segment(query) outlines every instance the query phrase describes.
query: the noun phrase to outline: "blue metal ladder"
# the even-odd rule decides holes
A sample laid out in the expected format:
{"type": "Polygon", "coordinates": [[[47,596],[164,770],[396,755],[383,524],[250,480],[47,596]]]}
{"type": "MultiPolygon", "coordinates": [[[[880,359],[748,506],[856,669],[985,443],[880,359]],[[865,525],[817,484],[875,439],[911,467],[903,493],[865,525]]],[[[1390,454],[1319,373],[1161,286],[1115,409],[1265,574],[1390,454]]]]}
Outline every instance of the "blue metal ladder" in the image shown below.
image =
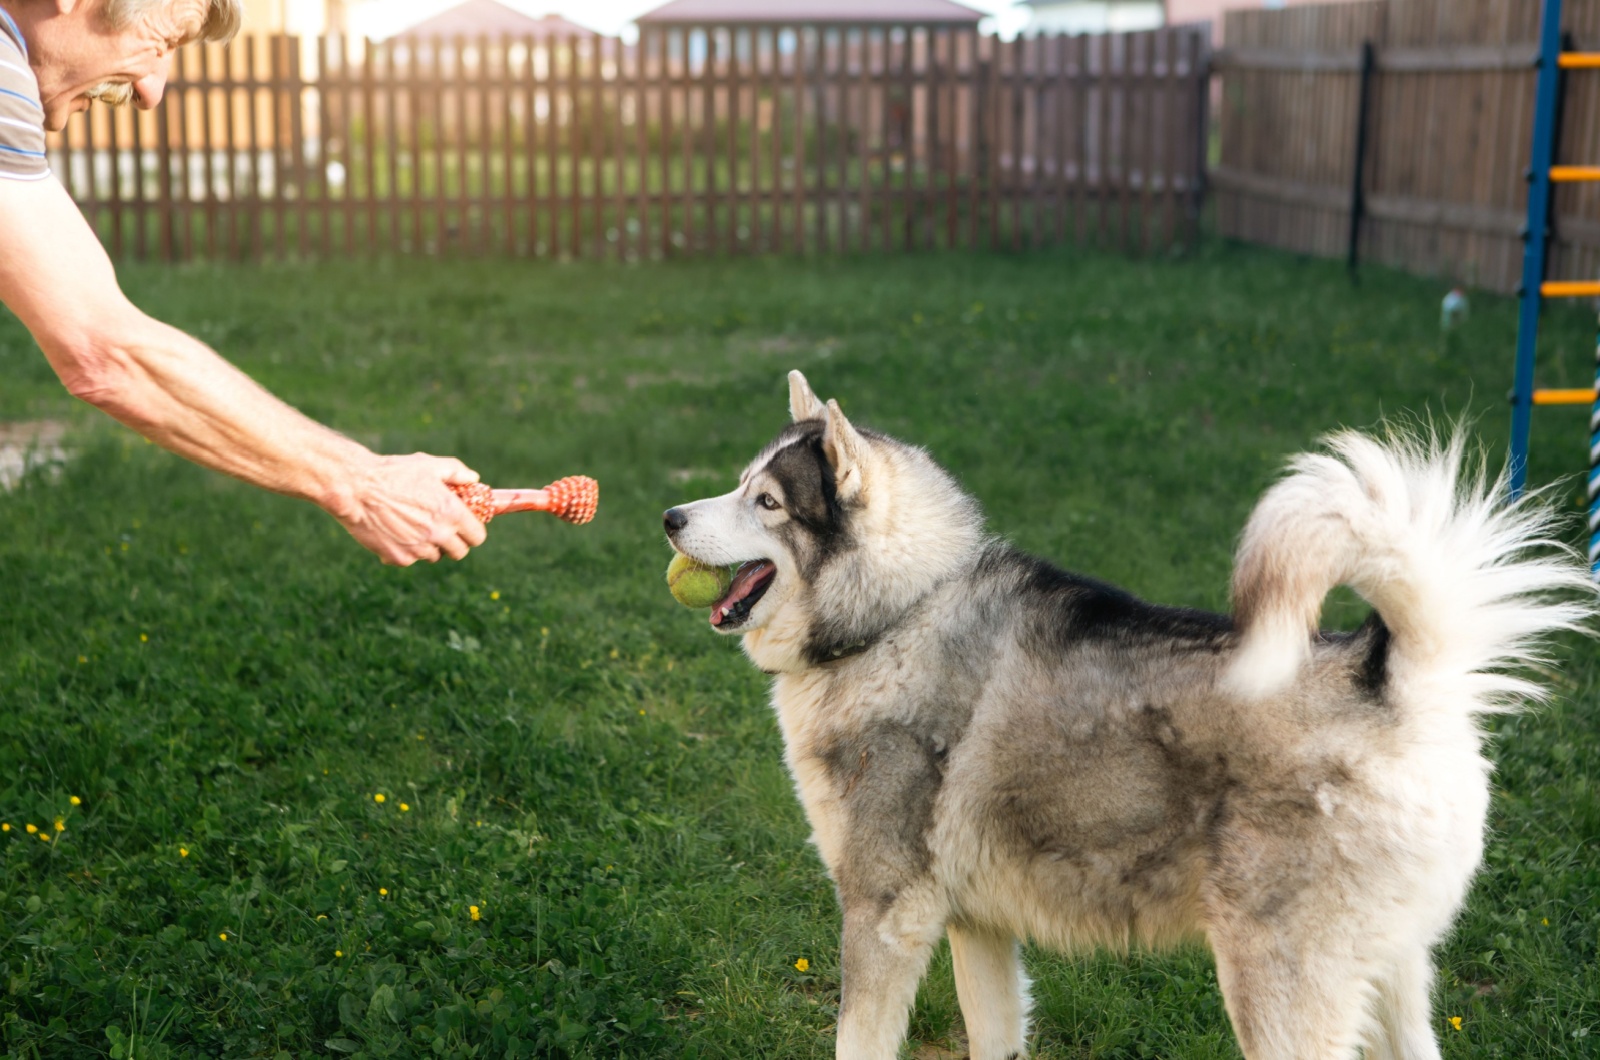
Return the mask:
{"type": "Polygon", "coordinates": [[[1600,54],[1563,51],[1561,29],[1562,0],[1543,0],[1537,66],[1537,79],[1524,258],[1521,284],[1518,338],[1512,400],[1513,405],[1510,462],[1512,498],[1520,497],[1525,488],[1532,409],[1536,405],[1587,404],[1591,407],[1587,488],[1589,537],[1588,554],[1593,574],[1600,581],[1600,341],[1597,337],[1595,388],[1580,390],[1540,390],[1534,386],[1534,359],[1542,300],[1547,298],[1600,296],[1600,281],[1545,281],[1545,275],[1552,184],[1600,181],[1600,166],[1557,166],[1553,164],[1562,70],[1600,70],[1600,54]]]}

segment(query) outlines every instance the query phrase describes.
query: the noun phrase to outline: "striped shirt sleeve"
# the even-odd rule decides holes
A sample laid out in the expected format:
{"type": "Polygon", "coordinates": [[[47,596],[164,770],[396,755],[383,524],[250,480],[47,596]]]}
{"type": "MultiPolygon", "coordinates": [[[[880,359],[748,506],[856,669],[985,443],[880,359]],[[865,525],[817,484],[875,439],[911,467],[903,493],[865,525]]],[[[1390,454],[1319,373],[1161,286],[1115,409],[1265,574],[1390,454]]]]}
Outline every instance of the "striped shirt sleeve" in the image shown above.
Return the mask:
{"type": "Polygon", "coordinates": [[[25,43],[18,30],[5,11],[0,10],[0,178],[24,180],[43,179],[49,175],[46,153],[42,106],[39,98],[37,81],[28,64],[25,43]]]}

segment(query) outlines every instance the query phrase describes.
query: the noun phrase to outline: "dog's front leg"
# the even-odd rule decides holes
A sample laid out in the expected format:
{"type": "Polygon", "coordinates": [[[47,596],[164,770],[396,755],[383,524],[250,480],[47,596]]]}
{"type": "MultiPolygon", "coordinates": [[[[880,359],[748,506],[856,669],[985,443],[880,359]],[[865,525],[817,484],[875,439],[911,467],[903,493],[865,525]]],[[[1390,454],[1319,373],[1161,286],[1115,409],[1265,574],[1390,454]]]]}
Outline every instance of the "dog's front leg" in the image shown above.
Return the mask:
{"type": "Polygon", "coordinates": [[[842,996],[836,1050],[837,1060],[895,1060],[907,1028],[909,1013],[939,930],[936,925],[920,926],[908,931],[896,923],[894,912],[874,903],[866,907],[845,909],[842,948],[842,996]]]}

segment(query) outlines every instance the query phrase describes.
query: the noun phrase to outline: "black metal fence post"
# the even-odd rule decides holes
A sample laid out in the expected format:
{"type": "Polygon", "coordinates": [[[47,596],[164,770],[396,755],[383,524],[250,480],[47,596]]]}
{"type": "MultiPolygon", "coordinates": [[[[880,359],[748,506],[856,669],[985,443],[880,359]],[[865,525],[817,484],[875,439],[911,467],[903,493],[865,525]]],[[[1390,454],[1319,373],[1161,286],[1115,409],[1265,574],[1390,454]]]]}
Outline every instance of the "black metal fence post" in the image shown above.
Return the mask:
{"type": "Polygon", "coordinates": [[[1375,69],[1375,50],[1371,41],[1366,39],[1362,45],[1358,103],[1348,241],[1347,266],[1352,282],[1356,281],[1358,274],[1360,234],[1365,212],[1365,193],[1364,188],[1369,128],[1369,116],[1372,82],[1375,69]]]}

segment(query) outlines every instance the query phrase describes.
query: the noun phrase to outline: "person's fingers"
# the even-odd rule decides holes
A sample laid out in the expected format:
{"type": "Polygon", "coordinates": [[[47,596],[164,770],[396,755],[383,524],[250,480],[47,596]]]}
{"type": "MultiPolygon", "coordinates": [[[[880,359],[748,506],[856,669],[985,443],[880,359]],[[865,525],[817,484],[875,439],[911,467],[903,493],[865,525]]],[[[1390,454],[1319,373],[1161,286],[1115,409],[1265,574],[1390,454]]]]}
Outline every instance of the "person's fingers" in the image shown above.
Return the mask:
{"type": "MultiPolygon", "coordinates": [[[[460,541],[464,548],[471,548],[483,544],[487,535],[485,524],[478,517],[460,498],[453,495],[451,509],[447,518],[449,525],[444,531],[450,541],[460,541]]],[[[458,560],[463,556],[455,556],[458,560]]]]}
{"type": "Polygon", "coordinates": [[[363,502],[360,513],[340,519],[352,534],[389,566],[408,567],[418,562],[437,562],[446,555],[459,561],[486,539],[486,529],[461,498],[448,489],[440,495],[439,485],[464,485],[479,482],[479,474],[455,458],[416,453],[406,457],[385,457],[381,461],[390,473],[372,484],[377,487],[363,502]]]}
{"type": "MultiPolygon", "coordinates": [[[[461,500],[456,498],[454,530],[464,548],[476,547],[486,541],[486,530],[483,524],[461,500]]],[[[444,481],[450,485],[461,485],[480,482],[479,474],[455,458],[441,457],[434,460],[444,481]]],[[[446,551],[457,559],[464,558],[464,553],[457,555],[447,547],[446,551]]]]}
{"type": "Polygon", "coordinates": [[[466,485],[480,481],[479,474],[455,458],[436,458],[443,481],[451,485],[466,485]]]}
{"type": "MultiPolygon", "coordinates": [[[[455,531],[465,548],[477,547],[487,539],[484,525],[460,499],[456,497],[455,510],[455,531]]],[[[481,481],[478,473],[454,458],[436,458],[444,481],[450,485],[472,484],[481,481]]],[[[447,547],[447,551],[456,559],[464,558],[464,554],[457,555],[447,547]]]]}

